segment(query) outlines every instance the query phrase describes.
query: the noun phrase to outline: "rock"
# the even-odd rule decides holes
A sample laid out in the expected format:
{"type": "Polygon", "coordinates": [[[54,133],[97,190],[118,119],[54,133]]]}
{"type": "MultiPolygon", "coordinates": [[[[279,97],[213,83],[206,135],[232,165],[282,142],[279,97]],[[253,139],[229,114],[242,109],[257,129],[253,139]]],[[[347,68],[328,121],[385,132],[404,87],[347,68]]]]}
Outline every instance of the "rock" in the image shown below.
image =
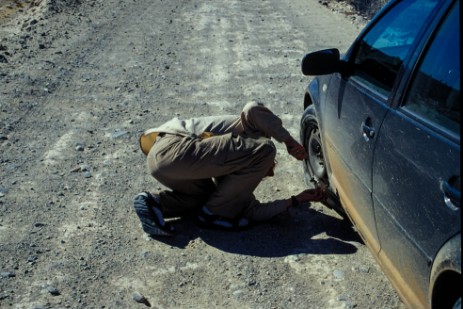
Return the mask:
{"type": "Polygon", "coordinates": [[[49,286],[47,289],[47,290],[50,294],[54,296],[58,296],[61,295],[59,291],[56,287],[52,286],[49,286]]]}
{"type": "Polygon", "coordinates": [[[7,58],[3,55],[0,55],[0,63],[8,63],[8,62],[7,58]]]}
{"type": "Polygon", "coordinates": [[[13,272],[4,271],[0,273],[0,277],[3,278],[12,278],[16,276],[17,275],[13,272]]]}
{"type": "Polygon", "coordinates": [[[147,305],[145,306],[151,307],[151,305],[147,299],[140,293],[138,292],[134,292],[132,296],[133,300],[137,302],[137,303],[141,303],[147,305]]]}
{"type": "Polygon", "coordinates": [[[336,270],[333,272],[333,276],[334,275],[336,279],[344,279],[345,275],[346,274],[342,271],[340,270],[336,270]]]}
{"type": "Polygon", "coordinates": [[[116,131],[112,133],[110,134],[112,135],[110,135],[112,139],[116,139],[124,136],[128,134],[130,132],[126,131],[122,130],[123,131],[116,131]]]}
{"type": "Polygon", "coordinates": [[[366,266],[362,266],[359,268],[360,272],[367,273],[369,273],[370,267],[366,266]]]}
{"type": "Polygon", "coordinates": [[[28,257],[27,262],[31,264],[35,264],[35,263],[37,260],[37,256],[33,255],[32,255],[28,257]]]}
{"type": "Polygon", "coordinates": [[[343,302],[348,300],[349,299],[347,295],[343,294],[342,294],[338,296],[338,301],[342,301],[343,302]]]}
{"type": "Polygon", "coordinates": [[[245,293],[241,290],[237,290],[232,293],[234,297],[239,298],[245,293]]]}

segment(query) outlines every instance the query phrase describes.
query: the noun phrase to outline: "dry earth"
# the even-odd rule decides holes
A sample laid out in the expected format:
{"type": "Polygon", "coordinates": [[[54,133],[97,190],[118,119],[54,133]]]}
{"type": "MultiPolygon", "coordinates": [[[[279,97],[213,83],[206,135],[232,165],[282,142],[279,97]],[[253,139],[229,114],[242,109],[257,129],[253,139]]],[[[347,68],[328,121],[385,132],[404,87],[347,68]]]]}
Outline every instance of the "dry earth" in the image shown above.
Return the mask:
{"type": "MultiPolygon", "coordinates": [[[[271,222],[243,232],[230,233],[202,230],[187,219],[174,220],[180,234],[170,239],[152,239],[143,234],[132,208],[132,196],[144,189],[155,191],[163,188],[146,173],[144,158],[137,145],[138,136],[144,129],[158,125],[176,115],[182,117],[238,113],[245,102],[260,98],[280,116],[291,132],[297,137],[302,105],[302,94],[309,79],[300,73],[300,60],[306,52],[331,46],[345,50],[361,29],[363,23],[353,23],[350,16],[332,12],[316,0],[222,0],[97,0],[89,1],[56,0],[14,1],[0,0],[0,65],[0,308],[7,308],[204,308],[403,308],[401,301],[351,226],[334,213],[318,204],[294,209],[271,222]]],[[[305,188],[301,164],[290,158],[278,144],[278,163],[275,177],[264,181],[255,193],[262,200],[284,198],[305,188]]]]}

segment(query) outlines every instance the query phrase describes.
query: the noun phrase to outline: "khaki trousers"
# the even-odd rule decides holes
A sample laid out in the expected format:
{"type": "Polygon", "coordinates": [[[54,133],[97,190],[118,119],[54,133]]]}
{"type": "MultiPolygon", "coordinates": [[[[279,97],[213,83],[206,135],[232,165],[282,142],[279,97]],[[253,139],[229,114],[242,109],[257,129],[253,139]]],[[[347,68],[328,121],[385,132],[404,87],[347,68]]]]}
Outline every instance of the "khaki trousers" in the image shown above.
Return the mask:
{"type": "Polygon", "coordinates": [[[182,216],[197,212],[204,204],[213,213],[224,217],[231,218],[242,215],[246,208],[258,203],[252,193],[273,165],[276,153],[276,148],[270,139],[263,137],[253,138],[242,135],[234,136],[230,133],[203,139],[196,137],[187,137],[168,134],[158,138],[147,156],[147,163],[150,174],[161,183],[171,189],[160,193],[161,205],[166,217],[182,216]]]}

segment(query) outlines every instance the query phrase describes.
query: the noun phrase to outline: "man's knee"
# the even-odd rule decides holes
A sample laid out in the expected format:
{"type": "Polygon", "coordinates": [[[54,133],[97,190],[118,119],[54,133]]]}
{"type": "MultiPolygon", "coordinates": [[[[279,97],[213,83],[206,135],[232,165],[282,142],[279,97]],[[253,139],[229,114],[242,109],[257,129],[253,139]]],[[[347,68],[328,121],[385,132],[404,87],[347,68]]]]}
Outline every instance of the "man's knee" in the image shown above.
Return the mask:
{"type": "Polygon", "coordinates": [[[271,140],[267,139],[263,139],[263,141],[256,150],[256,156],[260,157],[265,162],[270,165],[274,162],[276,155],[276,148],[274,144],[271,140]]]}

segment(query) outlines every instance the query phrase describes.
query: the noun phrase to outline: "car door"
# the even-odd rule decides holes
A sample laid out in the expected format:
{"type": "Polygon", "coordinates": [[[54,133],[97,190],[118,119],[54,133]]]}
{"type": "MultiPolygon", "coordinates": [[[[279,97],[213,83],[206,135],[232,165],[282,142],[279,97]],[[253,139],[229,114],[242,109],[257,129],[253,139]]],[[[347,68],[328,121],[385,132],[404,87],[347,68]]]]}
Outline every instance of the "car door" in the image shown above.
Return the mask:
{"type": "Polygon", "coordinates": [[[375,224],[375,217],[372,199],[372,159],[377,135],[389,107],[389,100],[396,78],[403,61],[408,54],[420,30],[438,1],[434,0],[408,0],[398,2],[383,13],[361,37],[354,45],[347,60],[353,70],[348,74],[335,74],[328,85],[327,102],[321,114],[324,115],[322,132],[325,145],[325,152],[330,164],[330,183],[336,188],[344,206],[374,252],[379,252],[379,242],[375,224]]]}
{"type": "Polygon", "coordinates": [[[441,246],[461,229],[460,210],[460,49],[459,2],[457,1],[445,14],[445,19],[433,36],[430,43],[423,43],[424,53],[410,64],[411,81],[403,84],[405,91],[398,101],[400,105],[387,114],[377,138],[373,167],[373,193],[376,215],[377,228],[381,246],[380,258],[392,267],[392,273],[396,281],[406,283],[411,294],[416,294],[417,299],[426,299],[432,262],[441,246]]]}

